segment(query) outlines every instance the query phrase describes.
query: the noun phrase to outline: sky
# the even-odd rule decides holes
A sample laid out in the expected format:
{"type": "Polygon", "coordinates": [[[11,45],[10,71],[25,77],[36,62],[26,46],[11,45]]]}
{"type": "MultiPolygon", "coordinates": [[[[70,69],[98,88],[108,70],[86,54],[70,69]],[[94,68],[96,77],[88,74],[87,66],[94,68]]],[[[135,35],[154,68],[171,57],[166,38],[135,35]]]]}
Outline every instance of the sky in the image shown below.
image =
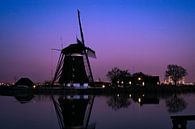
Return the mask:
{"type": "Polygon", "coordinates": [[[50,49],[55,48],[60,49],[76,42],[76,37],[80,37],[77,15],[77,8],[81,13],[81,18],[86,45],[96,51],[97,59],[90,59],[94,77],[96,79],[107,80],[106,73],[114,67],[118,67],[125,70],[126,68],[130,73],[141,72],[151,75],[158,75],[163,80],[167,65],[170,64],[176,64],[184,67],[187,71],[186,81],[195,83],[195,0],[0,0],[0,82],[12,82],[22,77],[29,77],[35,82],[43,82],[52,78],[54,74],[57,61],[60,53],[50,49]]]}

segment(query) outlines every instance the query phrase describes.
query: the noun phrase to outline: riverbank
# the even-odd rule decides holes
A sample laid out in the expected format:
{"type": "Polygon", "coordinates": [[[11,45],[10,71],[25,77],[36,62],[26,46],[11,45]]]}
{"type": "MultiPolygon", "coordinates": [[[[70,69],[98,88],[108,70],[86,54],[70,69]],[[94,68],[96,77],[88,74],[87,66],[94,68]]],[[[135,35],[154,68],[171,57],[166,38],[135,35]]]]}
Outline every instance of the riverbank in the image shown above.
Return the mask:
{"type": "Polygon", "coordinates": [[[169,86],[161,85],[159,86],[145,87],[133,86],[124,88],[118,87],[120,88],[106,87],[105,88],[99,87],[93,87],[82,89],[75,88],[61,87],[45,87],[27,88],[19,88],[14,86],[6,87],[0,87],[0,95],[7,95],[24,94],[28,93],[38,95],[64,95],[75,94],[79,94],[83,95],[83,94],[102,95],[109,95],[121,93],[124,94],[142,94],[146,93],[159,94],[164,94],[183,93],[195,93],[195,86],[169,86]]]}

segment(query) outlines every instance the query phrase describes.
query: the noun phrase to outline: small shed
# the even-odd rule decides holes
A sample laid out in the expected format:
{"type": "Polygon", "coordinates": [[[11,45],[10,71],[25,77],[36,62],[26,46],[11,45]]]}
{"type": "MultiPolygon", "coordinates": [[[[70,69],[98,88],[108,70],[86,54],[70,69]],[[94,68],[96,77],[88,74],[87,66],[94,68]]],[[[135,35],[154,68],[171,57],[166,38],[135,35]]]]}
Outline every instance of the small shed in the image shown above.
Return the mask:
{"type": "Polygon", "coordinates": [[[28,78],[20,78],[15,84],[15,86],[20,87],[33,87],[34,83],[28,78]]]}

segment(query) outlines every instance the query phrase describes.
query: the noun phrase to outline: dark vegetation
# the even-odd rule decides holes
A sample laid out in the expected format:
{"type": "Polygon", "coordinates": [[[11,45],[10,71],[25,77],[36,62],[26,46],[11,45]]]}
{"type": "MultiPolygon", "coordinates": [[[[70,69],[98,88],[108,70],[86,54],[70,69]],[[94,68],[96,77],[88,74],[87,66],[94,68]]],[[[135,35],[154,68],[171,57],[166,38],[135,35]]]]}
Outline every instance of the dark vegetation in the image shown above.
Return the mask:
{"type": "Polygon", "coordinates": [[[187,75],[187,73],[186,68],[185,70],[182,66],[174,65],[176,64],[171,64],[167,66],[167,71],[166,69],[165,77],[167,78],[171,77],[170,78],[174,83],[174,85],[177,85],[178,81],[180,80],[187,75]]]}
{"type": "Polygon", "coordinates": [[[118,84],[123,83],[125,86],[128,85],[129,80],[131,76],[131,75],[128,70],[122,70],[116,67],[114,67],[114,68],[109,71],[108,70],[107,76],[110,80],[113,86],[114,84],[116,86],[118,84]]]}
{"type": "MultiPolygon", "coordinates": [[[[46,85],[40,85],[42,86],[37,85],[36,87],[32,86],[28,87],[18,87],[14,85],[12,86],[1,86],[0,89],[0,93],[1,95],[6,94],[17,94],[29,92],[29,93],[38,94],[62,94],[66,93],[71,94],[96,94],[94,95],[103,94],[107,94],[109,95],[121,93],[127,94],[132,93],[146,93],[165,94],[169,93],[171,94],[178,93],[195,92],[195,86],[193,85],[188,85],[179,86],[177,83],[181,78],[187,75],[187,71],[183,68],[181,66],[173,65],[168,65],[167,68],[166,73],[166,77],[170,77],[175,83],[175,85],[156,84],[152,86],[148,84],[149,85],[142,85],[142,83],[136,83],[136,85],[132,84],[130,86],[130,82],[129,79],[133,77],[132,76],[138,77],[135,75],[143,75],[139,73],[135,73],[132,75],[127,71],[129,70],[122,70],[116,67],[107,72],[107,76],[110,80],[111,81],[111,85],[107,85],[103,87],[91,87],[83,89],[79,89],[67,87],[59,86],[51,86],[50,84],[46,85]],[[122,87],[117,85],[123,85],[122,87]]],[[[141,80],[138,79],[137,82],[146,81],[142,79],[144,78],[140,78],[141,80]]]]}

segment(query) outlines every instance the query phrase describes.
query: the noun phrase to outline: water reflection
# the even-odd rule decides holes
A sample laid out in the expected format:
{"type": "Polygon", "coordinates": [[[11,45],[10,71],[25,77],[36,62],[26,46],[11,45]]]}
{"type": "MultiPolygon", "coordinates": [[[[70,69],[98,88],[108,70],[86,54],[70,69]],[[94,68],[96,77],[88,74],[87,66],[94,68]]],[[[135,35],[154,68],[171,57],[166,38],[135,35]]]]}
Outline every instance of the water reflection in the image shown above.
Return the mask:
{"type": "Polygon", "coordinates": [[[131,96],[132,100],[140,105],[140,106],[148,104],[159,104],[159,99],[157,95],[158,94],[132,94],[131,96]]]}
{"type": "Polygon", "coordinates": [[[195,115],[181,115],[177,116],[171,116],[173,127],[172,129],[187,129],[187,121],[195,120],[195,115]]]}
{"type": "Polygon", "coordinates": [[[159,104],[159,99],[157,95],[153,94],[154,95],[144,94],[119,94],[109,97],[109,100],[107,102],[108,106],[112,108],[112,109],[116,111],[122,108],[128,108],[131,104],[133,100],[134,102],[139,104],[140,106],[148,104],[159,104]]]}
{"type": "Polygon", "coordinates": [[[115,111],[121,108],[127,108],[131,103],[130,99],[128,95],[121,95],[117,94],[117,95],[110,97],[110,98],[107,102],[108,106],[115,110],[115,111]]]}
{"type": "Polygon", "coordinates": [[[14,96],[16,100],[22,104],[28,103],[29,102],[33,99],[34,95],[29,93],[25,93],[21,94],[18,94],[14,96]]]}
{"type": "MultiPolygon", "coordinates": [[[[58,116],[58,120],[62,129],[75,129],[73,128],[82,129],[95,129],[95,124],[88,124],[89,122],[90,117],[92,108],[93,106],[94,97],[93,96],[83,95],[74,95],[72,96],[60,96],[57,101],[58,101],[59,107],[56,108],[56,111],[58,116]]],[[[53,105],[57,106],[55,104],[53,105]]],[[[53,102],[55,103],[57,102],[53,102]]]]}
{"type": "Polygon", "coordinates": [[[168,108],[168,112],[173,113],[181,112],[182,111],[187,107],[187,103],[183,98],[179,97],[176,95],[174,95],[174,96],[166,100],[166,105],[168,108]]]}
{"type": "Polygon", "coordinates": [[[1,124],[4,123],[0,128],[5,128],[10,129],[13,127],[9,127],[9,118],[13,122],[15,121],[16,126],[23,129],[22,124],[17,124],[19,119],[25,120],[26,125],[25,128],[29,125],[33,127],[32,123],[27,121],[39,121],[41,125],[37,125],[36,128],[40,128],[55,129],[49,126],[53,124],[56,129],[58,129],[60,124],[60,129],[96,129],[119,129],[117,128],[126,129],[132,128],[137,129],[149,128],[170,129],[194,129],[195,123],[188,123],[188,121],[193,119],[187,116],[183,117],[183,115],[191,115],[195,114],[194,110],[195,106],[192,102],[193,102],[195,95],[190,96],[188,95],[176,95],[142,94],[118,94],[111,96],[96,96],[96,97],[89,95],[59,95],[53,96],[54,102],[54,109],[53,104],[51,96],[44,96],[30,94],[25,94],[10,96],[5,96],[0,97],[0,101],[2,105],[0,108],[1,114],[0,118],[1,124]],[[13,103],[13,99],[16,99],[23,104],[13,103]],[[180,116],[182,115],[182,119],[177,119],[178,114],[180,116]],[[175,114],[170,117],[170,112],[175,114]],[[32,101],[33,98],[33,103],[25,103],[32,101]],[[94,120],[97,124],[92,123],[94,120]],[[119,110],[124,109],[126,110],[119,110]]]}

